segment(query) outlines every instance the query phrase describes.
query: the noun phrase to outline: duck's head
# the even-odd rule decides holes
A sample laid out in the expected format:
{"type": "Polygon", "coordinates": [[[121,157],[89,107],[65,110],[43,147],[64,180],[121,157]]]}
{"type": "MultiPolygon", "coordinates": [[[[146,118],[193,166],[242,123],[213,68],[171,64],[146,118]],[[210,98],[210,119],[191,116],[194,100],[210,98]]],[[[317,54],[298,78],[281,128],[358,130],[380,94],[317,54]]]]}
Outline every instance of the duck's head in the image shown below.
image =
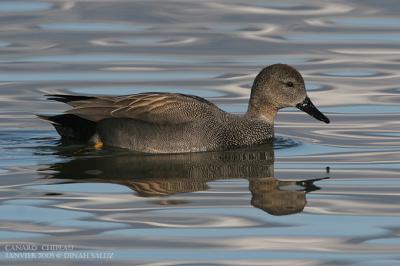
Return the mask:
{"type": "Polygon", "coordinates": [[[307,95],[303,78],[299,72],[291,66],[283,64],[274,64],[263,69],[255,78],[252,88],[249,106],[247,114],[253,117],[263,118],[272,122],[278,110],[287,107],[296,107],[317,119],[326,123],[331,121],[315,107],[307,95]]]}

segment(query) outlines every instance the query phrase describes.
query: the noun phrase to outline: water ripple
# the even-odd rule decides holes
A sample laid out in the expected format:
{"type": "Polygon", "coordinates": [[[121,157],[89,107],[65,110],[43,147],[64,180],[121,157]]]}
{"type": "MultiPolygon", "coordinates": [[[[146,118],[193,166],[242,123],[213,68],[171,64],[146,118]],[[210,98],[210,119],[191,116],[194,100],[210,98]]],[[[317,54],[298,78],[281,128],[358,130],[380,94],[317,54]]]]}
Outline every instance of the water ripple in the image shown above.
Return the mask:
{"type": "Polygon", "coordinates": [[[19,12],[35,12],[40,11],[47,10],[51,9],[53,5],[49,3],[44,2],[24,1],[20,1],[16,2],[12,1],[2,1],[0,4],[0,13],[19,12]]]}
{"type": "MultiPolygon", "coordinates": [[[[0,1],[0,89],[0,155],[0,195],[1,225],[0,238],[5,244],[18,242],[72,244],[78,252],[87,250],[115,252],[112,263],[147,265],[397,265],[399,260],[399,215],[400,128],[398,103],[400,99],[398,81],[400,68],[398,4],[394,1],[379,2],[338,0],[334,3],[318,1],[247,2],[243,0],[194,2],[186,1],[67,1],[32,1],[0,1]],[[79,143],[62,144],[50,125],[34,117],[35,113],[59,113],[67,108],[64,104],[45,101],[45,93],[59,93],[116,95],[152,91],[187,93],[206,97],[224,110],[241,113],[246,111],[253,79],[263,66],[275,63],[293,64],[304,76],[309,96],[318,108],[331,119],[331,124],[325,125],[294,108],[284,109],[277,115],[274,144],[225,154],[214,153],[185,156],[149,157],[123,151],[107,150],[97,151],[79,143]]],[[[33,265],[36,261],[7,261],[2,251],[0,259],[9,264],[33,265]]],[[[40,265],[52,265],[55,261],[40,261],[40,265]]]]}
{"type": "Polygon", "coordinates": [[[265,6],[247,5],[228,4],[218,3],[209,3],[210,8],[222,9],[226,12],[245,14],[248,13],[252,14],[285,15],[294,15],[298,16],[303,15],[314,15],[333,14],[346,13],[354,9],[349,5],[334,3],[336,4],[318,4],[318,2],[314,1],[312,6],[293,4],[289,6],[282,6],[278,7],[273,5],[272,3],[269,7],[267,3],[265,6]]]}
{"type": "Polygon", "coordinates": [[[195,37],[181,37],[173,38],[154,36],[146,37],[148,36],[139,38],[128,38],[98,39],[90,41],[93,45],[105,46],[110,47],[121,47],[144,46],[171,46],[192,45],[198,42],[202,40],[195,37]]]}

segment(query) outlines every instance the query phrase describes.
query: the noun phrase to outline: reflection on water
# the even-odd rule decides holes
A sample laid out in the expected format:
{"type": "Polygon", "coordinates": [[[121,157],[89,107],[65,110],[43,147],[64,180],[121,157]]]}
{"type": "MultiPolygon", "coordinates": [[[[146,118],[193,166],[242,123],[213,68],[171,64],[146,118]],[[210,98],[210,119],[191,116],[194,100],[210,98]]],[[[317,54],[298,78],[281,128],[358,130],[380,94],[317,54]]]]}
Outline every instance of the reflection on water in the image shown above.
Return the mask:
{"type": "Polygon", "coordinates": [[[274,177],[274,152],[271,144],[252,150],[241,150],[222,152],[210,152],[190,154],[166,155],[146,155],[129,153],[120,155],[114,154],[107,156],[88,158],[78,158],[67,162],[57,163],[49,167],[46,171],[53,170],[47,177],[62,179],[71,179],[75,182],[86,182],[90,183],[97,182],[118,184],[126,186],[135,191],[140,197],[156,197],[172,195],[178,193],[202,191],[209,189],[207,182],[225,179],[247,179],[249,183],[249,189],[252,195],[251,202],[253,206],[273,215],[286,215],[301,212],[306,204],[306,193],[320,189],[312,183],[321,179],[294,181],[279,180],[274,177]]]}
{"type": "Polygon", "coordinates": [[[133,265],[399,265],[400,129],[398,104],[400,100],[399,1],[346,0],[328,1],[305,0],[262,1],[226,0],[206,1],[123,1],[24,0],[20,1],[0,1],[0,245],[0,263],[11,265],[61,265],[80,263],[98,265],[100,261],[76,260],[27,260],[5,258],[3,244],[20,242],[74,245],[76,250],[114,251],[112,264],[133,265]],[[291,63],[303,74],[310,97],[333,122],[325,126],[295,109],[285,109],[277,116],[274,164],[271,149],[264,147],[221,154],[216,153],[171,157],[144,157],[117,151],[95,151],[76,144],[60,145],[57,135],[48,124],[35,118],[36,113],[59,113],[67,108],[61,104],[45,101],[44,94],[63,93],[120,95],[148,91],[169,91],[194,94],[205,97],[225,110],[240,113],[246,110],[252,80],[261,68],[272,63],[291,63]],[[312,184],[316,180],[327,176],[325,169],[329,165],[331,169],[328,179],[312,184]]]}

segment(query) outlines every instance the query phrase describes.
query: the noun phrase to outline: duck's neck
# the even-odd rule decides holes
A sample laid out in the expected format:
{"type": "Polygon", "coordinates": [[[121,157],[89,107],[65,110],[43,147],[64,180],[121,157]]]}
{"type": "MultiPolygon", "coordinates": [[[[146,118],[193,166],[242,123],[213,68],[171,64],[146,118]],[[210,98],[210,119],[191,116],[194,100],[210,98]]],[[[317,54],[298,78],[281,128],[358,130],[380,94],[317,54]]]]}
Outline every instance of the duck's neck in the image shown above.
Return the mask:
{"type": "Polygon", "coordinates": [[[273,108],[262,108],[264,109],[257,110],[249,109],[245,115],[247,117],[252,119],[256,119],[265,120],[265,121],[273,124],[274,122],[275,117],[277,113],[277,110],[273,108]]]}
{"type": "Polygon", "coordinates": [[[261,103],[255,99],[254,98],[256,97],[251,97],[249,103],[248,109],[245,115],[246,117],[254,119],[259,119],[264,120],[270,123],[273,123],[278,110],[272,103],[269,103],[264,101],[261,103]]]}

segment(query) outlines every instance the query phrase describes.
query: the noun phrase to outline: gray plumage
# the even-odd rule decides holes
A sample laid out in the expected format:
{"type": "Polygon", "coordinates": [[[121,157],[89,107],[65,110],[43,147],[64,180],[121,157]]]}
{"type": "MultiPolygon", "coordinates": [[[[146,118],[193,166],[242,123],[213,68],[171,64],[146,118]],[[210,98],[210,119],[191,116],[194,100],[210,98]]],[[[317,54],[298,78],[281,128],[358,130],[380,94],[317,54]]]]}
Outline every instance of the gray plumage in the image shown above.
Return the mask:
{"type": "Polygon", "coordinates": [[[237,115],[228,113],[220,109],[214,104],[200,97],[175,93],[146,93],[124,96],[101,96],[97,97],[66,95],[49,95],[51,99],[67,103],[73,107],[64,114],[52,117],[41,117],[53,123],[60,135],[66,138],[72,138],[88,140],[88,135],[92,135],[90,139],[103,142],[106,146],[118,147],[148,153],[175,153],[223,150],[269,142],[274,136],[273,125],[274,117],[279,109],[289,106],[295,106],[302,103],[307,99],[303,79],[298,71],[288,65],[276,64],[263,69],[257,76],[252,88],[248,111],[245,115],[237,115]],[[74,117],[78,120],[74,124],[74,117]]]}

